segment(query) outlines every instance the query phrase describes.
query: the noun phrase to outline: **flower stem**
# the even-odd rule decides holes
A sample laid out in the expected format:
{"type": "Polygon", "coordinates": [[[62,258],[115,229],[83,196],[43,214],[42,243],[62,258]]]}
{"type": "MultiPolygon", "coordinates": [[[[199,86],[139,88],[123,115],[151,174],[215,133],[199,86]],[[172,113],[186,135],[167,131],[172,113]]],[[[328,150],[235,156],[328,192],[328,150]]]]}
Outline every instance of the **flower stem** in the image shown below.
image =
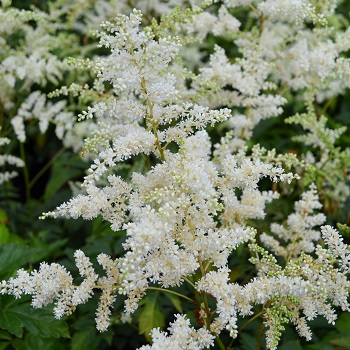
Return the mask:
{"type": "Polygon", "coordinates": [[[218,344],[221,350],[225,350],[226,349],[225,346],[219,337],[217,335],[216,340],[217,344],[218,344]]]}
{"type": "Polygon", "coordinates": [[[67,148],[63,147],[45,164],[45,165],[34,177],[29,183],[29,188],[32,188],[33,186],[38,180],[52,165],[57,159],[66,149],[67,148]]]}
{"type": "Polygon", "coordinates": [[[157,287],[148,287],[147,289],[159,291],[173,294],[185,299],[189,301],[194,303],[194,300],[184,295],[183,295],[180,293],[170,290],[157,287]]]}
{"type": "Polygon", "coordinates": [[[23,171],[24,178],[25,184],[25,188],[26,200],[28,204],[30,200],[30,190],[29,179],[29,175],[27,165],[25,160],[24,143],[22,142],[20,142],[20,152],[21,158],[24,164],[23,171]]]}
{"type": "Polygon", "coordinates": [[[195,287],[194,283],[193,283],[186,277],[182,278],[188,283],[195,289],[195,287]]]}
{"type": "Polygon", "coordinates": [[[262,324],[259,331],[258,340],[256,346],[256,350],[259,350],[260,348],[262,337],[264,330],[264,324],[262,324]]]}
{"type": "MultiPolygon", "coordinates": [[[[156,139],[156,145],[160,155],[161,160],[164,162],[165,160],[164,152],[162,147],[161,147],[158,134],[157,125],[154,121],[153,118],[153,103],[152,103],[146,98],[145,98],[147,106],[148,106],[149,110],[149,114],[148,116],[151,123],[153,133],[156,139]]],[[[146,79],[143,77],[141,79],[141,84],[143,91],[144,94],[147,95],[146,79]]]]}
{"type": "MultiPolygon", "coordinates": [[[[211,315],[209,306],[208,302],[207,295],[204,291],[202,294],[206,315],[206,327],[209,331],[210,329],[211,319],[211,315]]],[[[202,276],[204,276],[206,275],[206,271],[201,260],[199,259],[198,258],[202,276]]]]}
{"type": "Polygon", "coordinates": [[[246,326],[257,318],[264,314],[264,309],[262,310],[257,314],[255,315],[250,319],[239,329],[238,333],[240,333],[246,326]]]}

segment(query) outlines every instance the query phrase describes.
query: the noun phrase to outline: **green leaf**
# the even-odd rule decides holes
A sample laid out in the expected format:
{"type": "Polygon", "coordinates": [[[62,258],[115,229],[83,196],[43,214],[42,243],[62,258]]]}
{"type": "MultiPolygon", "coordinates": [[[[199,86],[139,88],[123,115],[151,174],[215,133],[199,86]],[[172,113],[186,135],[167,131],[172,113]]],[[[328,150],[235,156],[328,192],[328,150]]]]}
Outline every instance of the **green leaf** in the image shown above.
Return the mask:
{"type": "Polygon", "coordinates": [[[300,343],[299,339],[293,339],[295,340],[291,340],[284,342],[284,344],[278,347],[278,349],[283,350],[303,350],[303,349],[300,343]]]}
{"type": "Polygon", "coordinates": [[[97,341],[96,333],[94,328],[90,329],[88,329],[75,333],[73,337],[72,336],[71,346],[71,350],[76,350],[87,349],[92,350],[97,349],[98,342],[97,341]]]}
{"type": "Polygon", "coordinates": [[[344,338],[334,339],[329,342],[334,345],[344,347],[346,349],[350,349],[350,337],[342,337],[344,338]]]}
{"type": "Polygon", "coordinates": [[[0,341],[0,350],[5,350],[10,344],[10,342],[4,342],[0,341]]]}
{"type": "Polygon", "coordinates": [[[139,322],[139,334],[144,334],[147,340],[149,341],[151,340],[150,331],[154,328],[158,327],[163,328],[165,324],[165,317],[161,307],[158,301],[159,292],[153,292],[153,291],[146,295],[143,301],[144,305],[140,313],[138,318],[139,322]]]}
{"type": "Polygon", "coordinates": [[[253,336],[249,334],[243,333],[240,337],[240,349],[249,350],[256,350],[256,345],[257,341],[256,337],[253,336]]]}
{"type": "Polygon", "coordinates": [[[7,215],[0,207],[0,224],[6,224],[8,217],[7,219],[7,215]]]}
{"type": "Polygon", "coordinates": [[[45,337],[69,337],[69,332],[67,323],[63,321],[55,319],[51,311],[46,308],[42,309],[33,309],[32,306],[27,304],[28,303],[24,303],[17,306],[14,310],[20,317],[24,325],[28,330],[31,334],[40,336],[45,337]]]}
{"type": "Polygon", "coordinates": [[[342,313],[336,322],[336,326],[337,330],[341,333],[343,333],[343,335],[350,336],[350,326],[349,328],[350,322],[350,313],[342,313]]]}
{"type": "Polygon", "coordinates": [[[179,313],[183,313],[183,310],[180,298],[177,296],[173,294],[169,293],[164,293],[164,294],[171,302],[175,308],[179,313]]]}
{"type": "Polygon", "coordinates": [[[9,230],[9,229],[5,219],[5,221],[2,221],[1,214],[2,216],[1,210],[0,208],[0,245],[2,244],[17,243],[21,244],[23,243],[23,239],[9,230]]]}
{"type": "Polygon", "coordinates": [[[12,337],[7,331],[1,330],[0,331],[0,341],[5,341],[5,340],[9,341],[13,338],[12,337]]]}
{"type": "Polygon", "coordinates": [[[12,312],[8,309],[8,305],[4,305],[3,300],[1,300],[6,298],[1,298],[0,301],[0,328],[7,330],[8,332],[17,336],[18,337],[22,337],[23,328],[23,324],[17,314],[12,312]]]}
{"type": "Polygon", "coordinates": [[[13,342],[10,344],[17,350],[64,350],[68,348],[63,344],[62,345],[62,341],[54,338],[46,338],[40,337],[36,335],[30,334],[28,334],[23,340],[19,339],[17,339],[13,342]]]}
{"type": "Polygon", "coordinates": [[[40,262],[44,260],[54,256],[56,252],[66,244],[68,240],[67,238],[53,241],[48,244],[46,237],[49,232],[43,231],[38,232],[40,233],[31,234],[31,245],[32,251],[31,258],[31,262],[40,262]]]}
{"type": "Polygon", "coordinates": [[[44,200],[47,201],[54,196],[55,193],[64,185],[68,183],[68,181],[83,175],[86,164],[77,156],[73,156],[67,153],[68,154],[63,154],[54,162],[51,173],[52,175],[48,183],[47,184],[44,196],[44,200]]]}
{"type": "Polygon", "coordinates": [[[28,247],[15,244],[4,244],[0,246],[0,276],[3,275],[8,274],[12,272],[16,269],[20,267],[24,264],[30,261],[31,249],[28,247]]]}
{"type": "Polygon", "coordinates": [[[12,243],[22,243],[23,239],[9,230],[8,223],[8,217],[6,213],[0,207],[0,246],[1,244],[12,243]]]}
{"type": "Polygon", "coordinates": [[[10,232],[8,228],[5,224],[1,224],[0,222],[0,244],[7,243],[9,242],[10,236],[10,232]]]}
{"type": "Polygon", "coordinates": [[[18,300],[8,295],[0,300],[0,328],[4,329],[18,337],[22,337],[24,326],[31,334],[43,337],[69,337],[68,325],[64,321],[56,320],[53,315],[51,310],[47,307],[42,309],[34,309],[28,301],[29,300],[18,300]]]}
{"type": "Polygon", "coordinates": [[[27,350],[27,346],[25,342],[17,338],[18,339],[16,339],[10,344],[17,350],[27,350]]]}

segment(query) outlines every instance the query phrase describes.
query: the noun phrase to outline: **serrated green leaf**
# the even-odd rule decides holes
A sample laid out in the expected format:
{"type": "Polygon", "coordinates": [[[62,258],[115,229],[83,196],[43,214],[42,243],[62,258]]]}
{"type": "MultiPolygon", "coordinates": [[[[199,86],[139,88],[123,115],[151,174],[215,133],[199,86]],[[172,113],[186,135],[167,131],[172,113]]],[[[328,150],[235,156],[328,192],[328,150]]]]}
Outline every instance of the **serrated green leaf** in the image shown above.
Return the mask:
{"type": "Polygon", "coordinates": [[[0,327],[17,336],[18,337],[22,337],[24,326],[31,334],[43,337],[69,337],[68,325],[64,321],[56,320],[53,315],[51,310],[48,308],[38,309],[34,309],[28,301],[21,299],[17,300],[12,297],[5,297],[0,300],[0,327]]]}
{"type": "Polygon", "coordinates": [[[8,305],[3,304],[3,299],[6,299],[1,297],[0,302],[0,328],[4,329],[10,333],[13,334],[18,337],[22,337],[23,329],[23,324],[16,313],[11,312],[8,307],[8,305]]]}
{"type": "Polygon", "coordinates": [[[150,333],[151,330],[158,327],[163,328],[165,324],[165,317],[161,307],[158,301],[159,292],[150,292],[144,299],[144,305],[140,313],[138,318],[139,322],[139,334],[144,334],[147,340],[149,341],[151,340],[150,333]]]}
{"type": "Polygon", "coordinates": [[[32,335],[38,335],[42,337],[57,337],[55,338],[64,337],[69,338],[69,332],[67,323],[63,321],[55,319],[51,311],[46,308],[42,309],[33,309],[32,306],[27,303],[23,303],[18,305],[13,309],[21,319],[24,325],[32,335]]]}
{"type": "Polygon", "coordinates": [[[0,330],[0,340],[3,341],[7,341],[12,339],[12,337],[8,332],[4,330],[0,330]]]}

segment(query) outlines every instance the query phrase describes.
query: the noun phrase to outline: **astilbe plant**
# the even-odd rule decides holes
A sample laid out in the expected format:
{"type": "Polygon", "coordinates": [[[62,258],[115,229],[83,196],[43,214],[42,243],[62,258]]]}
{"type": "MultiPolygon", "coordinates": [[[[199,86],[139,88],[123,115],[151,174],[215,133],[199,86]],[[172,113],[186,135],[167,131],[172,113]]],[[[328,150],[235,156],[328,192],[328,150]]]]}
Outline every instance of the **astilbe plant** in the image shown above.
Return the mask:
{"type": "MultiPolygon", "coordinates": [[[[34,7],[30,10],[19,9],[11,6],[11,1],[2,0],[0,4],[0,19],[1,23],[0,32],[1,37],[0,44],[0,136],[2,140],[12,140],[1,142],[1,152],[3,161],[1,165],[14,163],[15,155],[11,153],[16,146],[16,141],[20,143],[21,155],[21,162],[16,162],[27,170],[24,161],[24,144],[27,139],[27,124],[38,122],[40,133],[45,133],[48,129],[50,124],[55,125],[56,136],[68,147],[77,151],[81,148],[88,126],[76,124],[74,114],[67,106],[67,102],[62,100],[55,103],[48,100],[44,92],[50,84],[58,87],[69,67],[66,56],[73,53],[78,45],[78,36],[72,33],[70,25],[61,21],[62,12],[57,7],[50,12],[46,12],[34,7]]],[[[9,170],[5,170],[1,178],[8,179],[9,170]]],[[[79,54],[84,55],[86,48],[78,49],[79,54]]]]}
{"type": "MultiPolygon", "coordinates": [[[[349,248],[335,229],[326,224],[326,215],[316,212],[322,208],[316,188],[334,185],[325,178],[311,183],[295,204],[295,212],[289,215],[285,224],[274,223],[263,233],[255,229],[254,220],[265,220],[267,204],[279,198],[278,191],[259,189],[264,179],[289,184],[296,182],[306,170],[311,178],[315,173],[308,169],[331,169],[335,173],[340,161],[344,169],[349,166],[348,152],[337,149],[333,144],[344,130],[327,131],[325,119],[312,110],[313,102],[338,94],[348,87],[346,79],[337,84],[347,60],[338,56],[348,47],[330,43],[326,18],[334,13],[336,2],[300,1],[227,1],[217,7],[209,7],[209,2],[183,14],[177,8],[159,23],[153,21],[143,29],[141,11],[135,10],[129,15],[120,15],[102,24],[103,31],[97,33],[101,46],[110,49],[110,55],[78,63],[92,70],[97,77],[94,86],[101,99],[79,116],[81,120],[93,119],[98,126],[85,144],[86,149],[96,156],[81,186],[81,193],[42,217],[93,219],[100,216],[109,223],[113,231],[125,230],[124,254],[116,260],[101,252],[97,259],[105,272],[103,276],[98,275],[88,257],[79,249],[74,254],[76,264],[83,281],[76,286],[70,273],[60,264],[41,263],[39,269],[29,272],[20,269],[16,276],[1,283],[1,294],[32,295],[32,305],[39,308],[54,302],[55,318],[71,314],[78,305],[86,303],[98,289],[100,294],[96,315],[96,328],[102,332],[108,328],[114,302],[119,298],[125,298],[123,319],[134,313],[149,289],[170,293],[191,303],[196,325],[186,315],[176,314],[166,333],[157,327],[151,331],[152,345],[144,345],[139,349],[203,349],[217,346],[222,349],[231,348],[239,333],[238,322],[239,317],[262,318],[265,329],[267,349],[277,349],[285,324],[292,322],[301,337],[311,341],[312,333],[307,323],[320,315],[333,324],[337,316],[333,306],[349,311],[349,248]],[[300,123],[310,134],[297,140],[321,149],[321,162],[310,155],[300,160],[294,154],[280,155],[257,145],[249,148],[255,126],[262,120],[280,115],[286,98],[282,96],[285,89],[295,91],[306,89],[307,115],[295,115],[289,119],[289,123],[300,123]],[[234,38],[243,56],[232,63],[221,46],[216,46],[206,65],[201,63],[197,75],[181,67],[188,61],[181,47],[192,40],[181,37],[184,29],[199,34],[203,41],[208,33],[234,38]],[[256,275],[241,283],[232,280],[232,261],[242,246],[249,250],[256,275]],[[134,172],[129,182],[116,174],[118,164],[138,155],[145,155],[153,164],[144,174],[134,172]],[[253,14],[258,15],[259,25],[249,32],[239,31],[240,21],[232,15],[234,8],[248,4],[253,14]],[[320,62],[327,70],[313,70],[312,53],[306,55],[304,50],[318,50],[316,37],[325,40],[324,57],[320,62]],[[208,125],[216,127],[219,122],[231,129],[215,145],[207,131],[208,125]],[[199,22],[210,17],[212,25],[204,30],[199,22]],[[178,287],[185,285],[189,292],[180,294],[178,287]],[[171,29],[167,25],[169,20],[175,20],[171,29]],[[228,334],[230,338],[228,345],[223,341],[228,334]],[[295,54],[303,63],[296,63],[295,54]],[[283,168],[295,168],[292,173],[283,168]],[[308,64],[309,70],[300,72],[308,64]]],[[[336,184],[343,188],[334,198],[342,204],[346,198],[346,177],[338,176],[336,184]]],[[[84,89],[74,86],[62,88],[54,93],[81,93],[84,89]]],[[[35,101],[40,100],[38,92],[35,101]]]]}

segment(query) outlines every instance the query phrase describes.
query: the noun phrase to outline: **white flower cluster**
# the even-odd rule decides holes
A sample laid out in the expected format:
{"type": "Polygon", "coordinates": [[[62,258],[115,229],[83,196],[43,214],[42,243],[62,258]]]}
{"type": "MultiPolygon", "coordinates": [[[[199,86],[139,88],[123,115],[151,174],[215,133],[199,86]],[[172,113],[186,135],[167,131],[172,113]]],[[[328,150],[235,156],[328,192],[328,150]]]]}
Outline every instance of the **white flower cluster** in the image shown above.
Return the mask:
{"type": "Polygon", "coordinates": [[[50,123],[51,122],[56,124],[56,134],[62,140],[64,136],[64,130],[72,128],[73,124],[73,114],[63,111],[66,104],[65,100],[54,104],[50,102],[47,102],[46,96],[39,91],[35,91],[28,96],[22,103],[20,107],[18,108],[16,116],[11,119],[11,123],[14,129],[15,134],[20,142],[25,142],[26,139],[24,122],[28,120],[37,118],[39,122],[39,128],[41,133],[45,133],[50,123]]]}
{"type": "Polygon", "coordinates": [[[310,190],[302,194],[302,200],[295,202],[295,213],[290,214],[286,222],[286,227],[280,224],[275,223],[271,224],[271,231],[279,239],[277,240],[266,233],[260,234],[260,240],[278,256],[282,256],[287,260],[299,257],[303,252],[308,253],[314,252],[315,248],[315,243],[319,240],[321,235],[319,231],[314,229],[314,227],[323,225],[327,217],[322,213],[314,214],[314,211],[320,209],[322,205],[317,194],[316,186],[312,183],[310,190]]]}
{"type": "Polygon", "coordinates": [[[325,25],[326,21],[323,14],[317,14],[316,8],[310,1],[306,0],[267,0],[258,4],[258,8],[270,19],[274,21],[284,21],[301,23],[306,20],[307,21],[311,21],[315,24],[320,23],[325,25]]]}
{"type": "Polygon", "coordinates": [[[139,350],[161,350],[165,348],[171,350],[185,349],[188,350],[199,350],[208,348],[214,345],[214,336],[210,334],[210,332],[203,328],[197,330],[190,326],[189,320],[185,316],[177,314],[179,315],[175,315],[176,319],[168,328],[170,335],[166,332],[162,332],[158,329],[152,330],[152,345],[146,345],[139,348],[139,350]]]}
{"type": "MultiPolygon", "coordinates": [[[[337,317],[332,305],[340,306],[345,311],[349,310],[348,294],[350,283],[343,269],[338,267],[338,263],[342,264],[345,256],[345,262],[348,258],[343,252],[341,256],[328,252],[339,243],[339,234],[329,226],[324,226],[321,234],[328,239],[329,250],[318,245],[315,251],[317,255],[316,259],[304,253],[296,260],[290,260],[283,269],[278,265],[274,257],[253,245],[251,247],[255,252],[260,251],[262,258],[251,260],[257,264],[260,275],[243,287],[242,293],[246,296],[245,303],[265,305],[264,324],[269,328],[266,334],[267,345],[269,349],[276,349],[284,329],[283,324],[289,321],[293,323],[301,336],[311,341],[312,333],[305,321],[313,320],[318,315],[324,316],[328,322],[334,324],[337,317]]],[[[348,252],[348,247],[343,245],[344,250],[348,252]]]]}
{"type": "Polygon", "coordinates": [[[226,6],[222,5],[219,10],[217,17],[209,12],[202,12],[196,16],[185,26],[188,31],[195,33],[196,37],[201,40],[205,38],[207,34],[211,32],[216,36],[225,35],[231,35],[239,29],[240,25],[240,21],[230,14],[226,6]]]}
{"type": "Polygon", "coordinates": [[[115,232],[121,227],[124,220],[125,213],[127,209],[127,202],[130,196],[131,190],[130,186],[120,178],[114,175],[110,175],[108,178],[108,182],[110,186],[105,186],[104,188],[100,189],[93,185],[88,185],[84,188],[86,193],[87,194],[80,194],[76,197],[58,207],[55,212],[51,212],[44,215],[50,215],[54,217],[65,216],[75,218],[82,217],[87,220],[91,220],[99,215],[101,215],[103,219],[111,223],[111,227],[115,232]]]}
{"type": "MultiPolygon", "coordinates": [[[[83,123],[77,126],[75,116],[67,107],[67,103],[63,101],[52,103],[47,101],[45,95],[40,89],[44,89],[50,84],[58,85],[71,69],[67,63],[65,56],[72,54],[78,45],[77,36],[72,33],[70,24],[62,22],[63,15],[69,10],[65,0],[49,5],[49,13],[35,8],[31,10],[21,10],[11,6],[11,2],[2,2],[0,9],[0,76],[2,83],[0,87],[0,102],[2,112],[12,125],[14,134],[21,143],[26,141],[26,123],[34,119],[39,120],[39,128],[41,132],[46,132],[49,124],[55,124],[57,137],[62,140],[65,146],[72,148],[76,152],[80,151],[83,144],[83,139],[90,133],[94,126],[83,123]]],[[[7,124],[2,122],[3,132],[8,136],[7,124]]],[[[83,55],[88,48],[78,48],[78,54],[83,55]]],[[[16,138],[10,138],[14,144],[16,138]]]]}
{"type": "Polygon", "coordinates": [[[297,124],[301,125],[306,132],[306,134],[294,136],[293,140],[311,146],[313,151],[309,151],[305,157],[310,171],[318,173],[323,187],[319,190],[322,195],[327,197],[334,201],[334,205],[345,203],[350,194],[350,189],[349,184],[350,176],[349,171],[350,167],[348,161],[350,158],[350,151],[348,148],[342,149],[336,146],[338,139],[347,131],[347,127],[343,126],[332,129],[328,127],[328,118],[324,115],[317,113],[313,104],[313,95],[306,97],[307,101],[307,113],[297,114],[286,119],[286,123],[297,124]]]}
{"type": "MultiPolygon", "coordinates": [[[[5,165],[9,165],[14,166],[18,168],[20,168],[24,166],[24,164],[23,160],[15,156],[8,154],[0,154],[0,167],[4,167],[5,165]]],[[[6,182],[7,182],[18,175],[18,173],[14,170],[12,171],[8,171],[0,172],[0,185],[6,182]]],[[[0,137],[0,149],[11,142],[9,139],[5,137],[0,137]]],[[[1,132],[1,127],[0,130],[1,132]]]]}
{"type": "Polygon", "coordinates": [[[48,82],[57,83],[58,79],[62,78],[62,71],[67,65],[51,52],[65,43],[55,38],[51,32],[55,30],[50,20],[49,15],[42,11],[30,11],[20,10],[13,7],[8,7],[3,5],[0,9],[0,33],[3,40],[0,41],[0,75],[2,82],[0,89],[0,100],[6,109],[11,109],[14,105],[16,86],[16,82],[21,81],[20,88],[24,91],[28,90],[33,84],[39,84],[45,86],[48,82]],[[20,42],[10,45],[7,43],[7,39],[21,31],[24,34],[25,46],[20,45],[20,42]],[[35,23],[35,27],[31,25],[31,21],[35,23]]]}
{"type": "Polygon", "coordinates": [[[61,265],[54,263],[53,264],[41,263],[39,270],[35,270],[29,273],[22,269],[17,272],[17,277],[13,277],[6,281],[2,281],[0,287],[0,294],[10,294],[18,298],[23,294],[28,294],[32,295],[32,303],[33,307],[39,308],[54,302],[54,313],[56,318],[60,318],[66,314],[70,314],[75,310],[77,305],[85,303],[93,294],[95,289],[102,289],[96,313],[96,326],[99,331],[105,331],[109,325],[110,309],[113,305],[115,298],[114,294],[120,281],[120,275],[117,266],[117,262],[113,260],[105,254],[98,255],[98,262],[106,272],[106,276],[100,277],[96,274],[89,259],[81,250],[77,250],[74,255],[76,265],[78,268],[80,276],[84,278],[83,282],[78,286],[73,284],[73,279],[70,273],[61,265]]]}
{"type": "MultiPolygon", "coordinates": [[[[186,284],[193,289],[199,311],[198,329],[192,327],[187,317],[177,314],[167,333],[155,328],[151,333],[153,343],[139,349],[203,349],[213,347],[215,338],[227,330],[232,339],[238,336],[237,319],[253,314],[253,308],[259,307],[266,330],[267,348],[276,349],[286,322],[292,322],[300,335],[310,341],[312,334],[306,322],[321,314],[332,324],[337,317],[333,305],[349,311],[348,293],[350,286],[347,276],[350,266],[349,249],[336,230],[329,226],[318,227],[326,222],[325,214],[317,213],[322,207],[316,186],[312,184],[295,204],[295,210],[283,224],[270,224],[271,234],[258,232],[251,223],[255,219],[265,220],[266,205],[279,197],[279,192],[259,189],[265,180],[289,184],[300,176],[284,169],[312,162],[316,168],[333,170],[347,161],[349,153],[335,149],[335,141],[346,129],[326,129],[326,118],[313,111],[313,103],[344,90],[350,84],[345,76],[336,87],[341,68],[350,63],[339,55],[350,47],[350,41],[340,44],[341,38],[335,38],[326,25],[325,17],[333,13],[337,1],[320,2],[303,0],[279,1],[226,0],[223,5],[210,7],[213,1],[203,5],[197,14],[170,30],[152,23],[143,30],[143,18],[140,10],[105,21],[97,34],[101,46],[110,50],[110,55],[91,60],[75,61],[98,74],[93,86],[99,100],[80,115],[83,125],[92,125],[93,131],[85,144],[87,149],[96,155],[82,184],[81,193],[43,216],[93,219],[99,216],[110,224],[113,231],[125,230],[124,255],[115,261],[103,253],[98,256],[98,262],[107,274],[100,278],[82,251],[75,251],[75,261],[83,282],[75,286],[71,275],[62,265],[42,263],[39,269],[29,272],[19,270],[17,276],[2,282],[0,292],[18,297],[24,294],[33,295],[33,307],[42,307],[53,301],[55,318],[72,313],[78,305],[86,303],[97,289],[102,290],[96,314],[97,329],[104,332],[109,325],[112,306],[118,294],[125,295],[124,320],[137,309],[148,288],[169,289],[186,284]],[[254,127],[263,120],[280,115],[287,99],[282,96],[285,90],[308,89],[308,113],[297,115],[287,120],[301,125],[311,133],[297,140],[321,150],[322,156],[318,163],[312,154],[302,162],[293,155],[279,155],[258,145],[248,148],[247,141],[252,141],[254,127]],[[198,62],[198,75],[179,68],[182,41],[168,32],[189,28],[203,41],[209,33],[233,41],[241,56],[233,60],[224,49],[217,44],[207,63],[198,62]],[[230,258],[243,243],[248,246],[257,274],[242,285],[231,281],[230,258]],[[129,182],[115,174],[118,163],[141,154],[154,163],[142,173],[134,172],[129,182]],[[240,31],[241,22],[233,16],[232,8],[247,6],[260,25],[249,33],[240,31]],[[231,129],[214,146],[206,128],[218,123],[231,129]],[[275,256],[284,257],[285,263],[282,267],[275,256]],[[207,4],[211,12],[203,12],[207,4]],[[313,22],[318,27],[310,31],[313,22]]],[[[65,111],[65,102],[49,103],[43,94],[37,91],[29,94],[10,121],[20,142],[25,142],[25,120],[38,118],[40,131],[45,132],[50,121],[57,124],[56,132],[67,146],[83,133],[73,121],[72,114],[65,111]]],[[[61,69],[44,72],[35,78],[6,60],[0,66],[0,72],[9,86],[18,79],[27,79],[29,86],[35,82],[44,83],[60,77],[61,69]]],[[[95,28],[95,22],[117,3],[118,12],[126,10],[130,4],[98,1],[93,11],[86,13],[86,22],[74,29],[95,28]]],[[[80,8],[62,0],[51,5],[52,15],[62,13],[62,5],[67,5],[73,17],[90,6],[80,8]]],[[[58,89],[63,95],[73,91],[74,97],[93,92],[87,86],[78,84],[58,89]]],[[[176,2],[150,1],[139,6],[167,12],[176,2]]],[[[0,164],[24,165],[17,159],[0,155],[0,164]]],[[[25,11],[20,16],[19,25],[31,19],[25,11]]],[[[0,87],[0,97],[5,105],[8,95],[0,87]]],[[[40,26],[29,30],[35,39],[40,26]]],[[[0,138],[0,146],[9,141],[5,138],[0,138]]],[[[48,59],[43,52],[38,61],[48,59]]],[[[337,184],[347,185],[342,177],[337,184]]]]}
{"type": "MultiPolygon", "coordinates": [[[[255,235],[255,230],[245,224],[247,218],[263,218],[265,205],[277,195],[272,192],[259,192],[258,183],[263,177],[270,177],[272,181],[290,181],[295,177],[292,173],[285,174],[283,169],[247,156],[244,151],[236,155],[227,155],[220,172],[210,160],[210,140],[205,130],[195,132],[195,129],[203,129],[206,124],[213,124],[228,118],[228,110],[216,111],[190,103],[174,104],[180,99],[174,85],[176,78],[165,70],[177,51],[178,44],[170,39],[155,40],[151,32],[139,30],[141,15],[137,10],[130,17],[119,16],[114,24],[107,22],[104,26],[111,34],[101,34],[101,43],[112,48],[111,56],[98,63],[100,79],[111,81],[117,94],[124,97],[111,102],[97,104],[89,113],[95,113],[106,122],[112,123],[110,128],[101,125],[101,133],[96,132],[94,136],[114,143],[99,154],[90,169],[90,173],[85,179],[84,186],[87,194],[76,197],[48,215],[92,218],[100,214],[111,223],[113,229],[117,231],[126,220],[124,212],[129,211],[130,222],[125,224],[127,239],[124,245],[126,253],[117,263],[123,277],[117,292],[128,295],[124,310],[129,314],[138,307],[137,302],[144,295],[149,283],[159,283],[165,288],[181,284],[186,276],[192,275],[205,262],[219,268],[224,268],[232,251],[239,245],[252,239],[255,235]],[[151,151],[163,161],[154,167],[145,175],[133,174],[131,189],[122,179],[112,175],[108,176],[109,185],[99,189],[98,181],[116,162],[138,153],[151,151]],[[179,148],[177,154],[166,150],[167,143],[172,141],[178,142],[179,148]],[[235,189],[242,189],[242,196],[235,195],[235,189]],[[125,109],[127,98],[131,100],[129,110],[125,109]],[[144,135],[149,135],[153,138],[148,143],[144,135]],[[129,136],[125,131],[136,130],[129,136]],[[131,71],[126,80],[125,71],[131,71]],[[139,116],[136,120],[132,110],[139,116]],[[131,93],[138,94],[138,100],[131,93]]],[[[81,273],[86,279],[69,300],[74,306],[88,300],[97,278],[84,258],[85,263],[78,262],[81,273]]],[[[234,319],[222,315],[225,321],[234,327],[234,319]]]]}
{"type": "Polygon", "coordinates": [[[230,270],[227,268],[223,268],[216,271],[211,271],[208,273],[197,283],[196,287],[198,291],[204,291],[215,297],[217,306],[216,312],[220,315],[210,324],[210,330],[219,335],[224,327],[229,331],[232,338],[236,338],[237,334],[237,307],[235,297],[240,288],[239,285],[229,283],[229,274],[230,270]]]}
{"type": "Polygon", "coordinates": [[[231,63],[223,48],[216,45],[213,53],[210,57],[209,64],[199,69],[200,73],[194,80],[192,87],[195,91],[199,91],[203,97],[199,99],[201,104],[208,104],[212,107],[224,106],[228,106],[234,110],[238,107],[246,109],[246,113],[234,112],[233,117],[229,119],[228,125],[234,130],[227,142],[228,152],[235,152],[244,146],[246,140],[251,138],[254,127],[262,120],[280,115],[283,112],[281,107],[287,100],[278,94],[264,94],[263,91],[269,89],[273,90],[277,87],[267,80],[272,71],[273,65],[265,59],[263,51],[260,46],[253,43],[238,39],[236,41],[242,48],[243,57],[238,59],[233,63],[231,63]]]}

